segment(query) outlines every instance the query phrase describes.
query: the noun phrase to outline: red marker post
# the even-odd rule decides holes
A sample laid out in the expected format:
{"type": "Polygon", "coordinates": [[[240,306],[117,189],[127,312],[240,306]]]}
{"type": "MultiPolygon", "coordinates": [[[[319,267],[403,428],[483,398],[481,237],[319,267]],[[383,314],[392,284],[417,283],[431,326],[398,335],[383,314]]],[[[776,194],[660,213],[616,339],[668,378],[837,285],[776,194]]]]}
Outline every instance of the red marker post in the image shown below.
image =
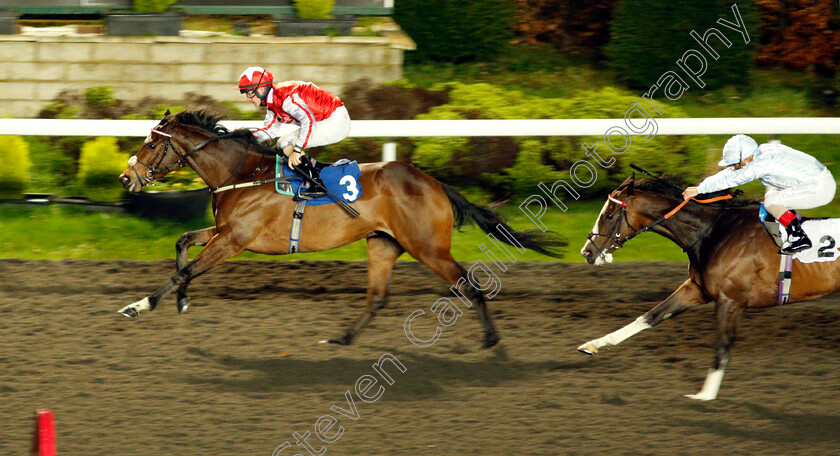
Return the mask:
{"type": "Polygon", "coordinates": [[[56,456],[56,443],[55,422],[54,413],[50,410],[38,410],[36,416],[36,428],[33,437],[33,446],[31,454],[34,456],[56,456]]]}

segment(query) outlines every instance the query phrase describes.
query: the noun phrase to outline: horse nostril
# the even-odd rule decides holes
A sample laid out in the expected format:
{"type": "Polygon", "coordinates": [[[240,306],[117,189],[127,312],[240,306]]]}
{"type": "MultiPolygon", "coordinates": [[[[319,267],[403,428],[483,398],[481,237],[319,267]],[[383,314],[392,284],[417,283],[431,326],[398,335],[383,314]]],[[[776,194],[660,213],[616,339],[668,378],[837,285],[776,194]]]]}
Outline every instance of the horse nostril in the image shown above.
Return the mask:
{"type": "Polygon", "coordinates": [[[121,182],[123,184],[127,184],[130,180],[130,178],[126,175],[121,175],[119,178],[119,182],[121,182]]]}

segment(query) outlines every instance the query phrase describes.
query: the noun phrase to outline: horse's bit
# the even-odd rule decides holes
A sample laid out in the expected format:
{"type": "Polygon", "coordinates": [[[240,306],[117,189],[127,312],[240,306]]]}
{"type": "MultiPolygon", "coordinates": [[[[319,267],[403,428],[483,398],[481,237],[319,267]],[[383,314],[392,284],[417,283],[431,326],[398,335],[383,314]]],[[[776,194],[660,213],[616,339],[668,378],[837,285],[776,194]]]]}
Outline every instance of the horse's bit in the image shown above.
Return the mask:
{"type": "MultiPolygon", "coordinates": [[[[590,232],[587,237],[597,251],[598,256],[606,255],[622,247],[626,242],[640,232],[631,226],[627,218],[627,198],[623,201],[616,199],[611,195],[607,195],[609,200],[621,206],[621,211],[609,234],[590,232]],[[610,246],[604,249],[600,249],[594,242],[594,238],[599,236],[607,237],[612,240],[610,246]],[[620,228],[623,221],[633,232],[633,233],[624,239],[621,239],[621,235],[620,228]]],[[[649,229],[649,226],[642,229],[645,230],[649,229]]]]}
{"type": "MultiPolygon", "coordinates": [[[[149,164],[139,161],[135,154],[129,159],[128,164],[134,172],[136,176],[144,185],[149,184],[154,185],[159,174],[164,174],[172,171],[175,164],[179,168],[187,166],[186,159],[193,154],[211,142],[227,137],[229,135],[221,135],[208,138],[195,146],[185,154],[181,154],[171,142],[172,135],[156,129],[150,131],[161,135],[166,138],[163,149],[158,151],[149,164]],[[174,162],[163,167],[159,167],[170,148],[177,155],[178,159],[174,162]],[[147,167],[147,171],[142,177],[135,166],[138,163],[147,167]]],[[[221,185],[225,184],[233,178],[246,159],[248,153],[245,153],[231,176],[221,185]]]]}

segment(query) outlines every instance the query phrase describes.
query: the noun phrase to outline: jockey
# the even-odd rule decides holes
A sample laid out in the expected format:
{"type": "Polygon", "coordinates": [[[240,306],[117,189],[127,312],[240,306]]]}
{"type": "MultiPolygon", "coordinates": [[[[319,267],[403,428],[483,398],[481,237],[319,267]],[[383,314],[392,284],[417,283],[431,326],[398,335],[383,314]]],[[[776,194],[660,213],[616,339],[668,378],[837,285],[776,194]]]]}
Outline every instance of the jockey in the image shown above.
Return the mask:
{"type": "Polygon", "coordinates": [[[298,125],[299,129],[278,139],[276,145],[288,159],[289,164],[295,171],[314,183],[299,197],[309,199],[324,196],[323,185],[313,164],[311,157],[305,154],[304,149],[336,143],[347,137],[350,129],[350,117],[342,101],[336,96],[310,82],[294,81],[283,81],[274,86],[272,74],[262,67],[249,67],[240,75],[238,87],[241,93],[245,94],[247,99],[257,107],[267,106],[267,112],[263,127],[252,132],[258,141],[263,142],[278,137],[282,123],[298,125]]]}
{"type": "Polygon", "coordinates": [[[727,168],[707,178],[697,186],[687,188],[683,193],[685,200],[698,195],[728,189],[758,179],[766,186],[764,203],[765,209],[785,227],[788,235],[779,253],[789,254],[810,248],[812,243],[803,230],[794,209],[810,209],[828,204],[833,200],[836,189],[836,183],[830,171],[814,157],[779,143],[766,143],[759,146],[751,137],[740,134],[729,139],[723,148],[722,159],[717,165],[727,168]]]}

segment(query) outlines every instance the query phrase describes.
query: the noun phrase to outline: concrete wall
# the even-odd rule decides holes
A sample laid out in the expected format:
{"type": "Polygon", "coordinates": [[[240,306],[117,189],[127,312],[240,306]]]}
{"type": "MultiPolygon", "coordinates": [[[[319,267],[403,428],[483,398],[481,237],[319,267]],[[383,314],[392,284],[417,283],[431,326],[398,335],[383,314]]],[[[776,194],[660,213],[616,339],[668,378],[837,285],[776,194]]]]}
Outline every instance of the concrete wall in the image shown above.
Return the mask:
{"type": "Polygon", "coordinates": [[[339,95],[344,85],[363,78],[379,83],[400,79],[402,75],[403,51],[413,48],[413,43],[404,36],[376,37],[317,37],[295,38],[229,36],[201,38],[169,37],[114,37],[110,36],[42,37],[11,35],[0,38],[0,117],[35,117],[40,109],[64,89],[82,91],[91,86],[112,85],[116,98],[133,102],[149,95],[179,101],[187,91],[205,94],[217,99],[235,102],[241,109],[254,109],[235,88],[238,76],[248,65],[266,66],[279,80],[286,79],[311,81],[339,95]]]}

